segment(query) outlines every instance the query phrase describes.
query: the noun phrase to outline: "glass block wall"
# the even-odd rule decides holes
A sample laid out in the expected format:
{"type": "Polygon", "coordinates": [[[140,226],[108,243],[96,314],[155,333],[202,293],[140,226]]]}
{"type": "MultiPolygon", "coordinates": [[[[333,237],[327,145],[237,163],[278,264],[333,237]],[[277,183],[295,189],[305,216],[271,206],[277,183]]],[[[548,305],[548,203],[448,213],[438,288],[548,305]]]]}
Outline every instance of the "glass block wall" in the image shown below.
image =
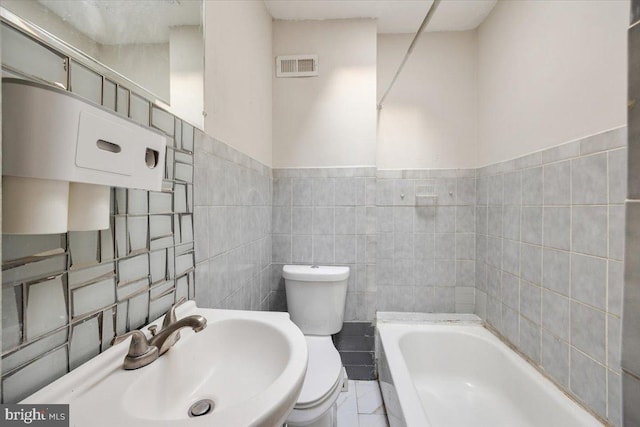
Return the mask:
{"type": "Polygon", "coordinates": [[[116,188],[111,189],[111,227],[107,230],[48,235],[24,236],[3,235],[2,241],[2,365],[1,398],[4,403],[17,402],[108,348],[113,337],[144,325],[160,316],[181,297],[192,299],[195,294],[193,207],[194,128],[138,94],[135,89],[98,73],[72,58],[41,43],[3,21],[1,34],[3,75],[49,83],[66,89],[145,126],[150,126],[166,134],[168,143],[162,193],[116,188]]]}

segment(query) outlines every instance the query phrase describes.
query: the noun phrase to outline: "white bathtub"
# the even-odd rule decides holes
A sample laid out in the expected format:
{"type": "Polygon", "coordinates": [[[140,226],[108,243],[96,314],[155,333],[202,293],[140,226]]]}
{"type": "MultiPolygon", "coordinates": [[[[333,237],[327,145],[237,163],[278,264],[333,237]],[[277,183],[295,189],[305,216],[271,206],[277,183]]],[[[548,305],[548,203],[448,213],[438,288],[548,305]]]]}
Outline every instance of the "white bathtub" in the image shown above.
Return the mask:
{"type": "Polygon", "coordinates": [[[600,422],[567,396],[526,361],[483,327],[480,319],[472,315],[423,315],[421,321],[399,323],[378,318],[377,325],[379,340],[377,349],[379,362],[379,380],[391,427],[579,427],[602,426],[600,422]]]}

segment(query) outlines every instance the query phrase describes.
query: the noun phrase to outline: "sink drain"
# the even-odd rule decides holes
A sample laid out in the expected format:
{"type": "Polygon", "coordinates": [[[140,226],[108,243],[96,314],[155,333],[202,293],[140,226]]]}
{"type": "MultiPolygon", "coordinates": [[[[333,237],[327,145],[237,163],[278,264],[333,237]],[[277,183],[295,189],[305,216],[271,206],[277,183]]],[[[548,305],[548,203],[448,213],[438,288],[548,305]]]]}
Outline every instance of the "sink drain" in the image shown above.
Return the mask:
{"type": "Polygon", "coordinates": [[[213,401],[209,399],[202,399],[192,404],[189,409],[188,413],[190,417],[197,417],[205,415],[213,411],[215,405],[213,401]]]}

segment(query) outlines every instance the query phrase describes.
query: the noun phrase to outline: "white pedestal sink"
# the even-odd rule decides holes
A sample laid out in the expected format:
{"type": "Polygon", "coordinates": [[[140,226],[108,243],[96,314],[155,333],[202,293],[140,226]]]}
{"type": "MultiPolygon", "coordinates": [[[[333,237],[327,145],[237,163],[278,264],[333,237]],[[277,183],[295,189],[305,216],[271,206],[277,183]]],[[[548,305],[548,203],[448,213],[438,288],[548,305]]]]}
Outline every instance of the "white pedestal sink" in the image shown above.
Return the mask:
{"type": "MultiPolygon", "coordinates": [[[[115,346],[21,402],[33,404],[70,403],[70,426],[84,427],[143,426],[221,426],[225,427],[260,426],[281,426],[294,405],[302,386],[307,364],[307,347],[303,334],[290,320],[287,313],[200,309],[191,300],[177,309],[178,319],[195,313],[207,317],[207,327],[197,334],[189,329],[181,329],[181,339],[166,353],[153,363],[139,369],[127,371],[122,369],[122,363],[129,347],[129,339],[115,346]],[[202,400],[213,401],[213,409],[205,415],[194,417],[189,415],[190,405],[202,400]]],[[[162,318],[153,323],[160,326],[162,318]]]]}

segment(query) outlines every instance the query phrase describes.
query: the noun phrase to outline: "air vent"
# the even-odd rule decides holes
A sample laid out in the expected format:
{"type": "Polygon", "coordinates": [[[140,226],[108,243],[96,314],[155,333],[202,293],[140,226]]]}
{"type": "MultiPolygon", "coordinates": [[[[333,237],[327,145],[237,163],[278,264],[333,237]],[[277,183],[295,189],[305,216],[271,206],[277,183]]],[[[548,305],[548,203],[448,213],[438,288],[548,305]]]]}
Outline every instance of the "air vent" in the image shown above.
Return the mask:
{"type": "Polygon", "coordinates": [[[288,55],[286,56],[276,56],[276,77],[303,77],[318,76],[318,55],[288,55]]]}

